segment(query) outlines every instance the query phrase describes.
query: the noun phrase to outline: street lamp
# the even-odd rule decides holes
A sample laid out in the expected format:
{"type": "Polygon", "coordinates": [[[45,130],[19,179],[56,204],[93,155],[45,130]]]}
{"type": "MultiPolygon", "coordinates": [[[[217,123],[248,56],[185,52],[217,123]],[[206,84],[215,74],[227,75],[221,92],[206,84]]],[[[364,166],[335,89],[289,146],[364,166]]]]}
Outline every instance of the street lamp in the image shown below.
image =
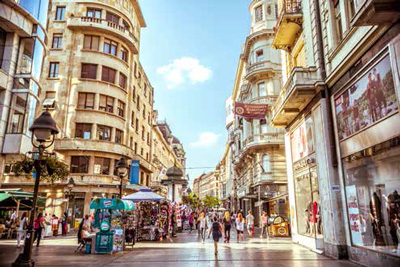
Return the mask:
{"type": "Polygon", "coordinates": [[[75,185],[74,179],[71,176],[67,184],[68,192],[68,199],[67,214],[68,216],[69,205],[69,201],[70,203],[71,198],[73,199],[72,209],[72,210],[71,217],[72,215],[71,222],[71,228],[74,229],[75,211],[75,199],[74,195],[73,198],[72,198],[72,192],[73,189],[75,185]]]}
{"type": "Polygon", "coordinates": [[[42,169],[46,168],[44,156],[51,154],[45,151],[48,148],[53,145],[55,139],[55,135],[59,133],[56,123],[53,119],[48,111],[45,111],[35,120],[29,129],[32,133],[31,138],[31,144],[38,150],[31,153],[34,157],[33,165],[35,168],[36,174],[34,186],[33,198],[28,227],[25,239],[25,244],[23,253],[18,256],[12,266],[34,266],[35,264],[32,258],[33,232],[33,227],[36,210],[38,193],[40,178],[42,169]]]}
{"type": "Polygon", "coordinates": [[[127,176],[129,167],[125,159],[126,158],[121,158],[116,164],[115,168],[116,168],[118,175],[120,179],[119,194],[119,198],[122,199],[122,192],[123,178],[127,176]]]}

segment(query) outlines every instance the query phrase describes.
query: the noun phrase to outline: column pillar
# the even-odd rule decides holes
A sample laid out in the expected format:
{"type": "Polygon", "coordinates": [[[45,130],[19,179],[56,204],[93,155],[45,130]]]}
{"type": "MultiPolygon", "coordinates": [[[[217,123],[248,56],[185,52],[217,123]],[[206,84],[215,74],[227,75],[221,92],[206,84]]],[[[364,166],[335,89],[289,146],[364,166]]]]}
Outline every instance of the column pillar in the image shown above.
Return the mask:
{"type": "Polygon", "coordinates": [[[90,189],[88,188],[89,189],[88,192],[85,193],[84,204],[84,215],[89,214],[90,210],[90,205],[92,198],[92,193],[90,189]]]}

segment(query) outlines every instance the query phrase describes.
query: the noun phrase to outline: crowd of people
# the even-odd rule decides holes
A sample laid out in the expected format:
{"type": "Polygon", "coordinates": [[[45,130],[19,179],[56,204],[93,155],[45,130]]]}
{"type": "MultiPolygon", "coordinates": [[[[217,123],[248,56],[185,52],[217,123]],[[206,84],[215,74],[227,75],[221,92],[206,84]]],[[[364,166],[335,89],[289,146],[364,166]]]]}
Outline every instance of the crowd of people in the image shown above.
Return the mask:
{"type": "MultiPolygon", "coordinates": [[[[230,243],[231,237],[231,230],[235,228],[237,237],[236,242],[244,241],[244,231],[247,230],[248,236],[249,238],[253,237],[255,230],[255,218],[251,210],[248,211],[246,217],[241,210],[237,213],[226,211],[225,212],[210,210],[203,210],[201,211],[196,211],[190,212],[182,217],[184,222],[187,220],[189,227],[189,232],[192,233],[195,229],[201,237],[203,243],[205,243],[206,237],[210,238],[211,235],[214,241],[215,253],[216,256],[218,253],[218,242],[223,237],[225,243],[230,243]]],[[[260,237],[269,239],[268,226],[268,214],[263,210],[260,222],[261,233],[260,237]]]]}

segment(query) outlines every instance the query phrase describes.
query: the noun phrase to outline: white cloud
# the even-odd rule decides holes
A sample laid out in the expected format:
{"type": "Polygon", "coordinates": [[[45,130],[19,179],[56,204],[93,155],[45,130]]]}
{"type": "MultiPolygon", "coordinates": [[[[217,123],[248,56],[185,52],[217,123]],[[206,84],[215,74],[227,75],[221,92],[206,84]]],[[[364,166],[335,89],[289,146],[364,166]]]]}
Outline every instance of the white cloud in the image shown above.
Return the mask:
{"type": "Polygon", "coordinates": [[[176,87],[183,84],[188,80],[193,84],[204,82],[212,77],[212,73],[211,69],[201,65],[198,59],[189,57],[181,57],[183,58],[176,59],[170,64],[157,68],[157,72],[163,76],[166,82],[169,89],[176,87]]]}
{"type": "Polygon", "coordinates": [[[194,147],[208,147],[212,146],[216,144],[220,136],[220,134],[218,134],[211,132],[203,132],[198,136],[198,140],[190,144],[194,147]]]}

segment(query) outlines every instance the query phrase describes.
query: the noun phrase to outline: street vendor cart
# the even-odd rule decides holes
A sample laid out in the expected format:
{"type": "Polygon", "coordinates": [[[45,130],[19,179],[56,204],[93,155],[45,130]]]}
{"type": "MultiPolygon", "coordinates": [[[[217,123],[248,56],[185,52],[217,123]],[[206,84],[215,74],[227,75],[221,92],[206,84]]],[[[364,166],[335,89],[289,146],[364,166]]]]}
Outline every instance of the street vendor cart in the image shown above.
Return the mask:
{"type": "Polygon", "coordinates": [[[123,251],[124,243],[124,228],[122,222],[122,211],[130,211],[135,209],[135,205],[133,202],[119,199],[108,199],[100,198],[102,199],[97,199],[91,202],[90,209],[94,209],[95,211],[93,226],[100,229],[100,231],[96,233],[95,250],[96,253],[103,254],[123,251]]]}

